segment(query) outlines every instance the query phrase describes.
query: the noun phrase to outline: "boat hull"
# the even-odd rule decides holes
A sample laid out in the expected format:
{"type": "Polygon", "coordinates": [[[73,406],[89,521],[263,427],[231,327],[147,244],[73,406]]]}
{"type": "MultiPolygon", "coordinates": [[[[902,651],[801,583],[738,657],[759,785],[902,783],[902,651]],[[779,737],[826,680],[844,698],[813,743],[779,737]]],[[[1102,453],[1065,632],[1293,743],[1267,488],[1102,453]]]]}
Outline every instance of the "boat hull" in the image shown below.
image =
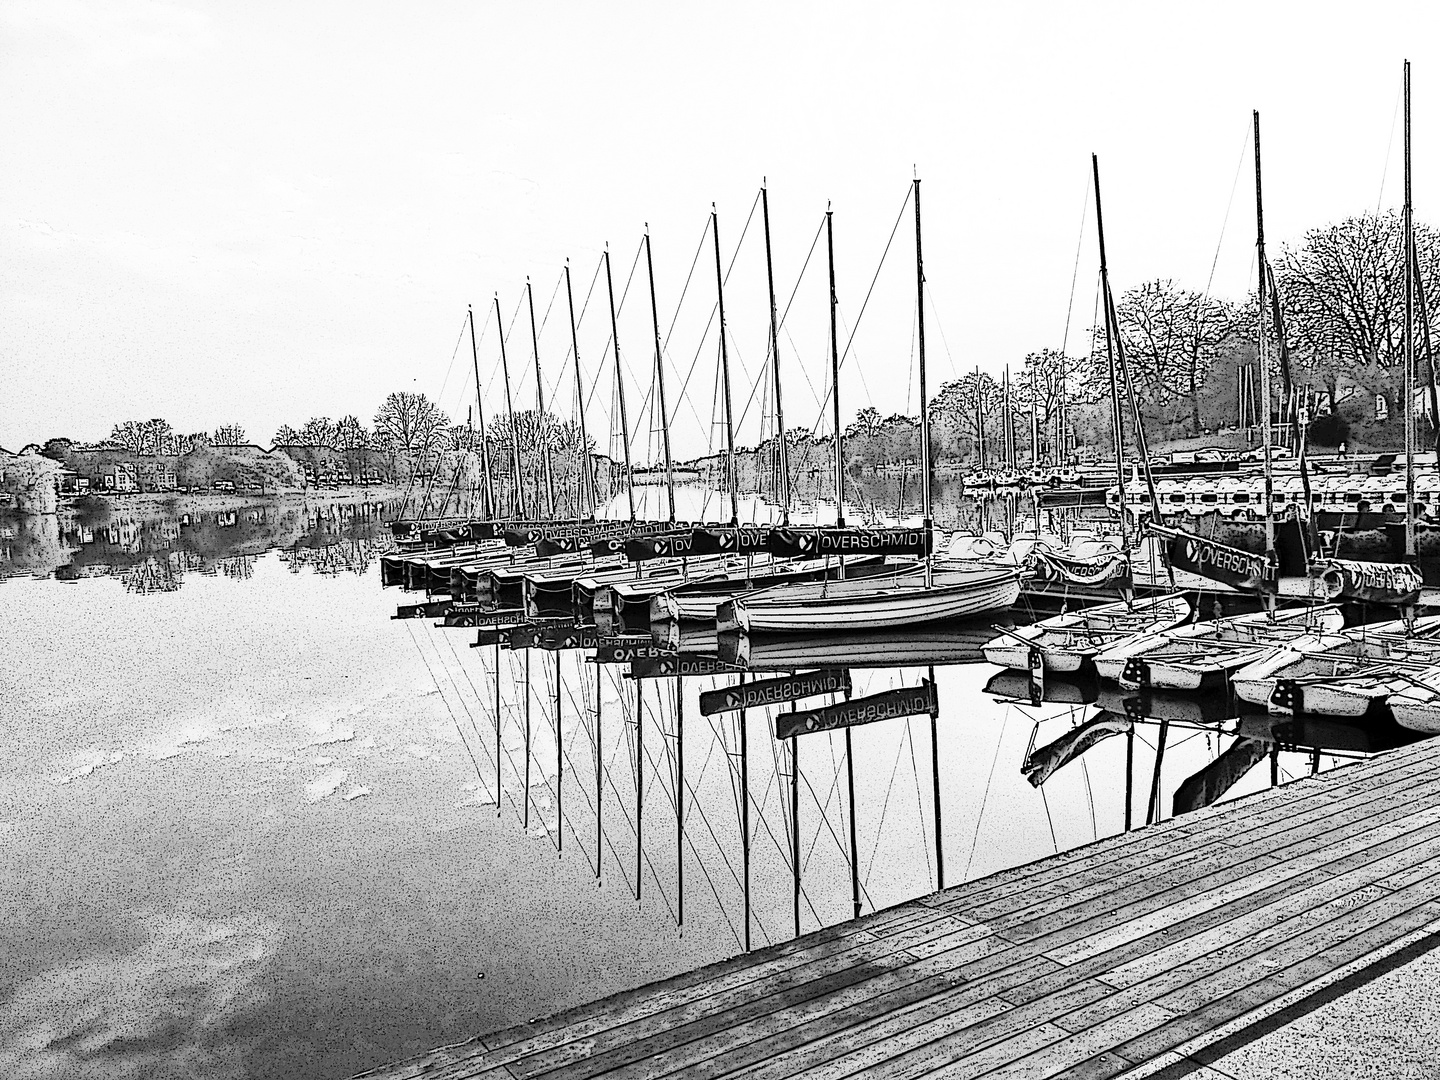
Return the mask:
{"type": "Polygon", "coordinates": [[[844,581],[786,591],[750,594],[726,602],[717,609],[716,624],[719,633],[819,634],[861,630],[890,629],[964,619],[988,612],[1008,609],[1019,598],[1019,573],[1007,571],[957,572],[938,576],[935,584],[926,589],[915,570],[877,586],[873,580],[844,581]]]}

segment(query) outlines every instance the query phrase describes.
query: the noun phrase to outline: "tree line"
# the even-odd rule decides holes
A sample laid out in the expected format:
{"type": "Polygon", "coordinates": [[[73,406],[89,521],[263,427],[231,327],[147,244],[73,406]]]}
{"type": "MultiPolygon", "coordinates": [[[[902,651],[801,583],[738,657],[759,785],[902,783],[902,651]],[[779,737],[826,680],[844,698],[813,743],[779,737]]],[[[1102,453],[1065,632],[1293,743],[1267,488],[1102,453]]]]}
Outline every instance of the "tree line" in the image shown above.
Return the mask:
{"type": "MultiPolygon", "coordinates": [[[[1315,440],[1339,441],[1353,423],[1373,424],[1377,397],[1387,404],[1392,427],[1375,430],[1376,438],[1393,438],[1402,409],[1405,257],[1401,216],[1391,211],[1363,214],[1306,232],[1298,243],[1283,247],[1272,263],[1281,327],[1260,318],[1255,290],[1238,302],[1159,278],[1125,290],[1116,299],[1117,332],[1128,363],[1116,376],[1122,396],[1133,390],[1150,436],[1157,440],[1202,436],[1255,421],[1257,340],[1264,323],[1272,358],[1287,355],[1295,399],[1286,401],[1280,364],[1269,364],[1276,411],[1304,403],[1315,440]]],[[[940,461],[996,460],[1010,432],[1023,460],[1030,457],[1033,426],[1037,457],[1058,461],[1079,446],[1107,447],[1110,437],[1110,353],[1103,328],[1092,328],[1075,356],[1052,346],[1027,353],[1010,371],[1008,391],[993,375],[978,369],[943,384],[929,404],[934,454],[940,461]]],[[[442,452],[486,449],[493,455],[556,453],[594,452],[594,439],[583,439],[577,423],[532,410],[496,417],[480,432],[454,421],[423,393],[389,393],[367,426],[356,416],[312,417],[297,427],[281,425],[271,445],[326,447],[424,460],[442,452]]],[[[919,418],[899,413],[886,417],[867,405],[846,429],[847,462],[860,468],[918,460],[919,418]]],[[[163,419],[116,423],[108,442],[139,453],[184,453],[198,444],[235,445],[247,440],[243,426],[227,423],[208,433],[179,434],[163,419]]],[[[1423,387],[1434,380],[1430,346],[1440,315],[1429,303],[1440,288],[1440,230],[1415,224],[1416,277],[1421,287],[1414,313],[1423,387]]],[[[795,464],[818,469],[830,440],[798,430],[787,434],[795,464]]],[[[47,441],[45,453],[61,459],[72,440],[47,441]]],[[[758,449],[774,453],[773,438],[758,449]]]]}

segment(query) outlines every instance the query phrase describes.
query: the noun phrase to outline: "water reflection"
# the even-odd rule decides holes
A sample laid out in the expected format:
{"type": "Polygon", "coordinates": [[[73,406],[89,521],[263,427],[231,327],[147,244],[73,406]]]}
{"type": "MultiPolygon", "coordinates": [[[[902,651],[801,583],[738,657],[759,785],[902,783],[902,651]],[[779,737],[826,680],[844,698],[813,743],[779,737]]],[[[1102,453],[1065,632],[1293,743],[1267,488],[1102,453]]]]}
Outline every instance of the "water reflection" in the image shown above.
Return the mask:
{"type": "Polygon", "coordinates": [[[293,573],[306,569],[323,575],[362,574],[392,545],[385,523],[399,511],[398,502],[334,502],[320,505],[276,500],[214,510],[205,509],[202,501],[179,498],[140,512],[94,498],[81,501],[60,515],[0,515],[0,579],[26,576],[71,581],[94,577],[118,577],[126,591],[141,595],[178,590],[191,572],[243,581],[253,578],[256,556],[275,549],[293,573]]]}
{"type": "Polygon", "coordinates": [[[667,647],[637,638],[599,647],[579,630],[523,633],[484,628],[468,658],[455,649],[456,630],[425,619],[405,623],[438,672],[476,665],[477,677],[435,679],[459,726],[469,723],[479,797],[559,848],[580,848],[595,878],[619,877],[628,892],[657,899],[675,922],[700,915],[740,949],[779,940],[1086,842],[1195,810],[1415,739],[1389,722],[1339,723],[1244,714],[1229,693],[1126,692],[1085,678],[1032,684],[1027,672],[998,671],[981,660],[980,647],[994,632],[990,623],[828,638],[750,637],[743,646],[703,633],[667,647]],[[780,673],[820,669],[846,672],[848,691],[771,697],[780,673]],[[757,680],[767,689],[763,704],[715,708],[757,680]],[[934,682],[936,710],[928,717],[926,695],[910,693],[934,682]]]}

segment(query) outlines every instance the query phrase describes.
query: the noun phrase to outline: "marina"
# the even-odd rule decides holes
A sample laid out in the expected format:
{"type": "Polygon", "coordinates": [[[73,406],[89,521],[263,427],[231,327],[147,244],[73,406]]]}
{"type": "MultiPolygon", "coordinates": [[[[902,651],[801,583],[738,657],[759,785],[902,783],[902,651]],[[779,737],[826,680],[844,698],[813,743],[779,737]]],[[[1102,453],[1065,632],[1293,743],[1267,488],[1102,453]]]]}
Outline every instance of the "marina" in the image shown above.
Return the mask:
{"type": "Polygon", "coordinates": [[[8,146],[0,481],[0,1080],[582,1080],[1004,1077],[1189,1080],[1430,1080],[1440,1069],[1440,360],[1440,228],[1428,222],[1435,101],[1422,74],[1440,68],[1409,13],[1158,10],[917,6],[867,12],[439,4],[398,12],[308,0],[276,20],[241,6],[77,2],[1,9],[0,119],[8,146]]]}

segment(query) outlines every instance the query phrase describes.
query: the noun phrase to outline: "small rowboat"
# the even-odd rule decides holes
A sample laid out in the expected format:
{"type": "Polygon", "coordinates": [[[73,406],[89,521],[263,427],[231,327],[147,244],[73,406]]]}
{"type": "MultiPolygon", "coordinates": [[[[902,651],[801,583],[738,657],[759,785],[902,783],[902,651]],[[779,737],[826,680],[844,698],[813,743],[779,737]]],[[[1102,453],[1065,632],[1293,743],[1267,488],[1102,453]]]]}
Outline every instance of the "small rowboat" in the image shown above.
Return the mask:
{"type": "Polygon", "coordinates": [[[1325,716],[1354,717],[1387,713],[1389,697],[1412,686],[1425,671],[1440,664],[1440,615],[1416,619],[1411,634],[1400,620],[1356,627],[1339,635],[1340,642],[1321,651],[1302,653],[1287,647],[1277,648],[1270,656],[1242,668],[1232,676],[1232,685],[1240,699],[1265,707],[1273,714],[1287,715],[1301,713],[1325,716]]]}
{"type": "Polygon", "coordinates": [[[1098,676],[1128,689],[1151,688],[1188,691],[1223,687],[1232,672],[1264,658],[1277,646],[1285,646],[1299,653],[1313,652],[1343,643],[1339,635],[1345,620],[1339,606],[1329,605],[1321,607],[1306,607],[1274,613],[1262,611],[1181,626],[1130,639],[1097,655],[1094,661],[1098,676]]]}
{"type": "Polygon", "coordinates": [[[1038,650],[1046,672],[1068,673],[1076,671],[1101,652],[1141,634],[1153,634],[1177,626],[1191,615],[1191,605],[1184,594],[1176,593],[1128,604],[1118,601],[1046,618],[1024,628],[1003,631],[985,646],[984,652],[987,662],[1006,668],[1032,668],[1031,650],[1038,650]]]}
{"type": "MultiPolygon", "coordinates": [[[[722,579],[693,582],[651,597],[649,617],[651,625],[666,623],[704,623],[713,631],[719,605],[745,594],[785,583],[839,579],[841,567],[827,560],[818,566],[814,560],[785,560],[771,563],[747,564],[742,573],[722,579]]],[[[844,565],[845,577],[860,577],[891,572],[880,556],[851,556],[844,565]]]]}
{"type": "Polygon", "coordinates": [[[1020,590],[1019,569],[969,569],[934,567],[931,586],[924,583],[922,563],[896,565],[893,573],[825,582],[789,584],[742,595],[717,607],[716,623],[719,633],[819,634],[903,627],[949,621],[1009,608],[1018,598],[1020,590]]]}

